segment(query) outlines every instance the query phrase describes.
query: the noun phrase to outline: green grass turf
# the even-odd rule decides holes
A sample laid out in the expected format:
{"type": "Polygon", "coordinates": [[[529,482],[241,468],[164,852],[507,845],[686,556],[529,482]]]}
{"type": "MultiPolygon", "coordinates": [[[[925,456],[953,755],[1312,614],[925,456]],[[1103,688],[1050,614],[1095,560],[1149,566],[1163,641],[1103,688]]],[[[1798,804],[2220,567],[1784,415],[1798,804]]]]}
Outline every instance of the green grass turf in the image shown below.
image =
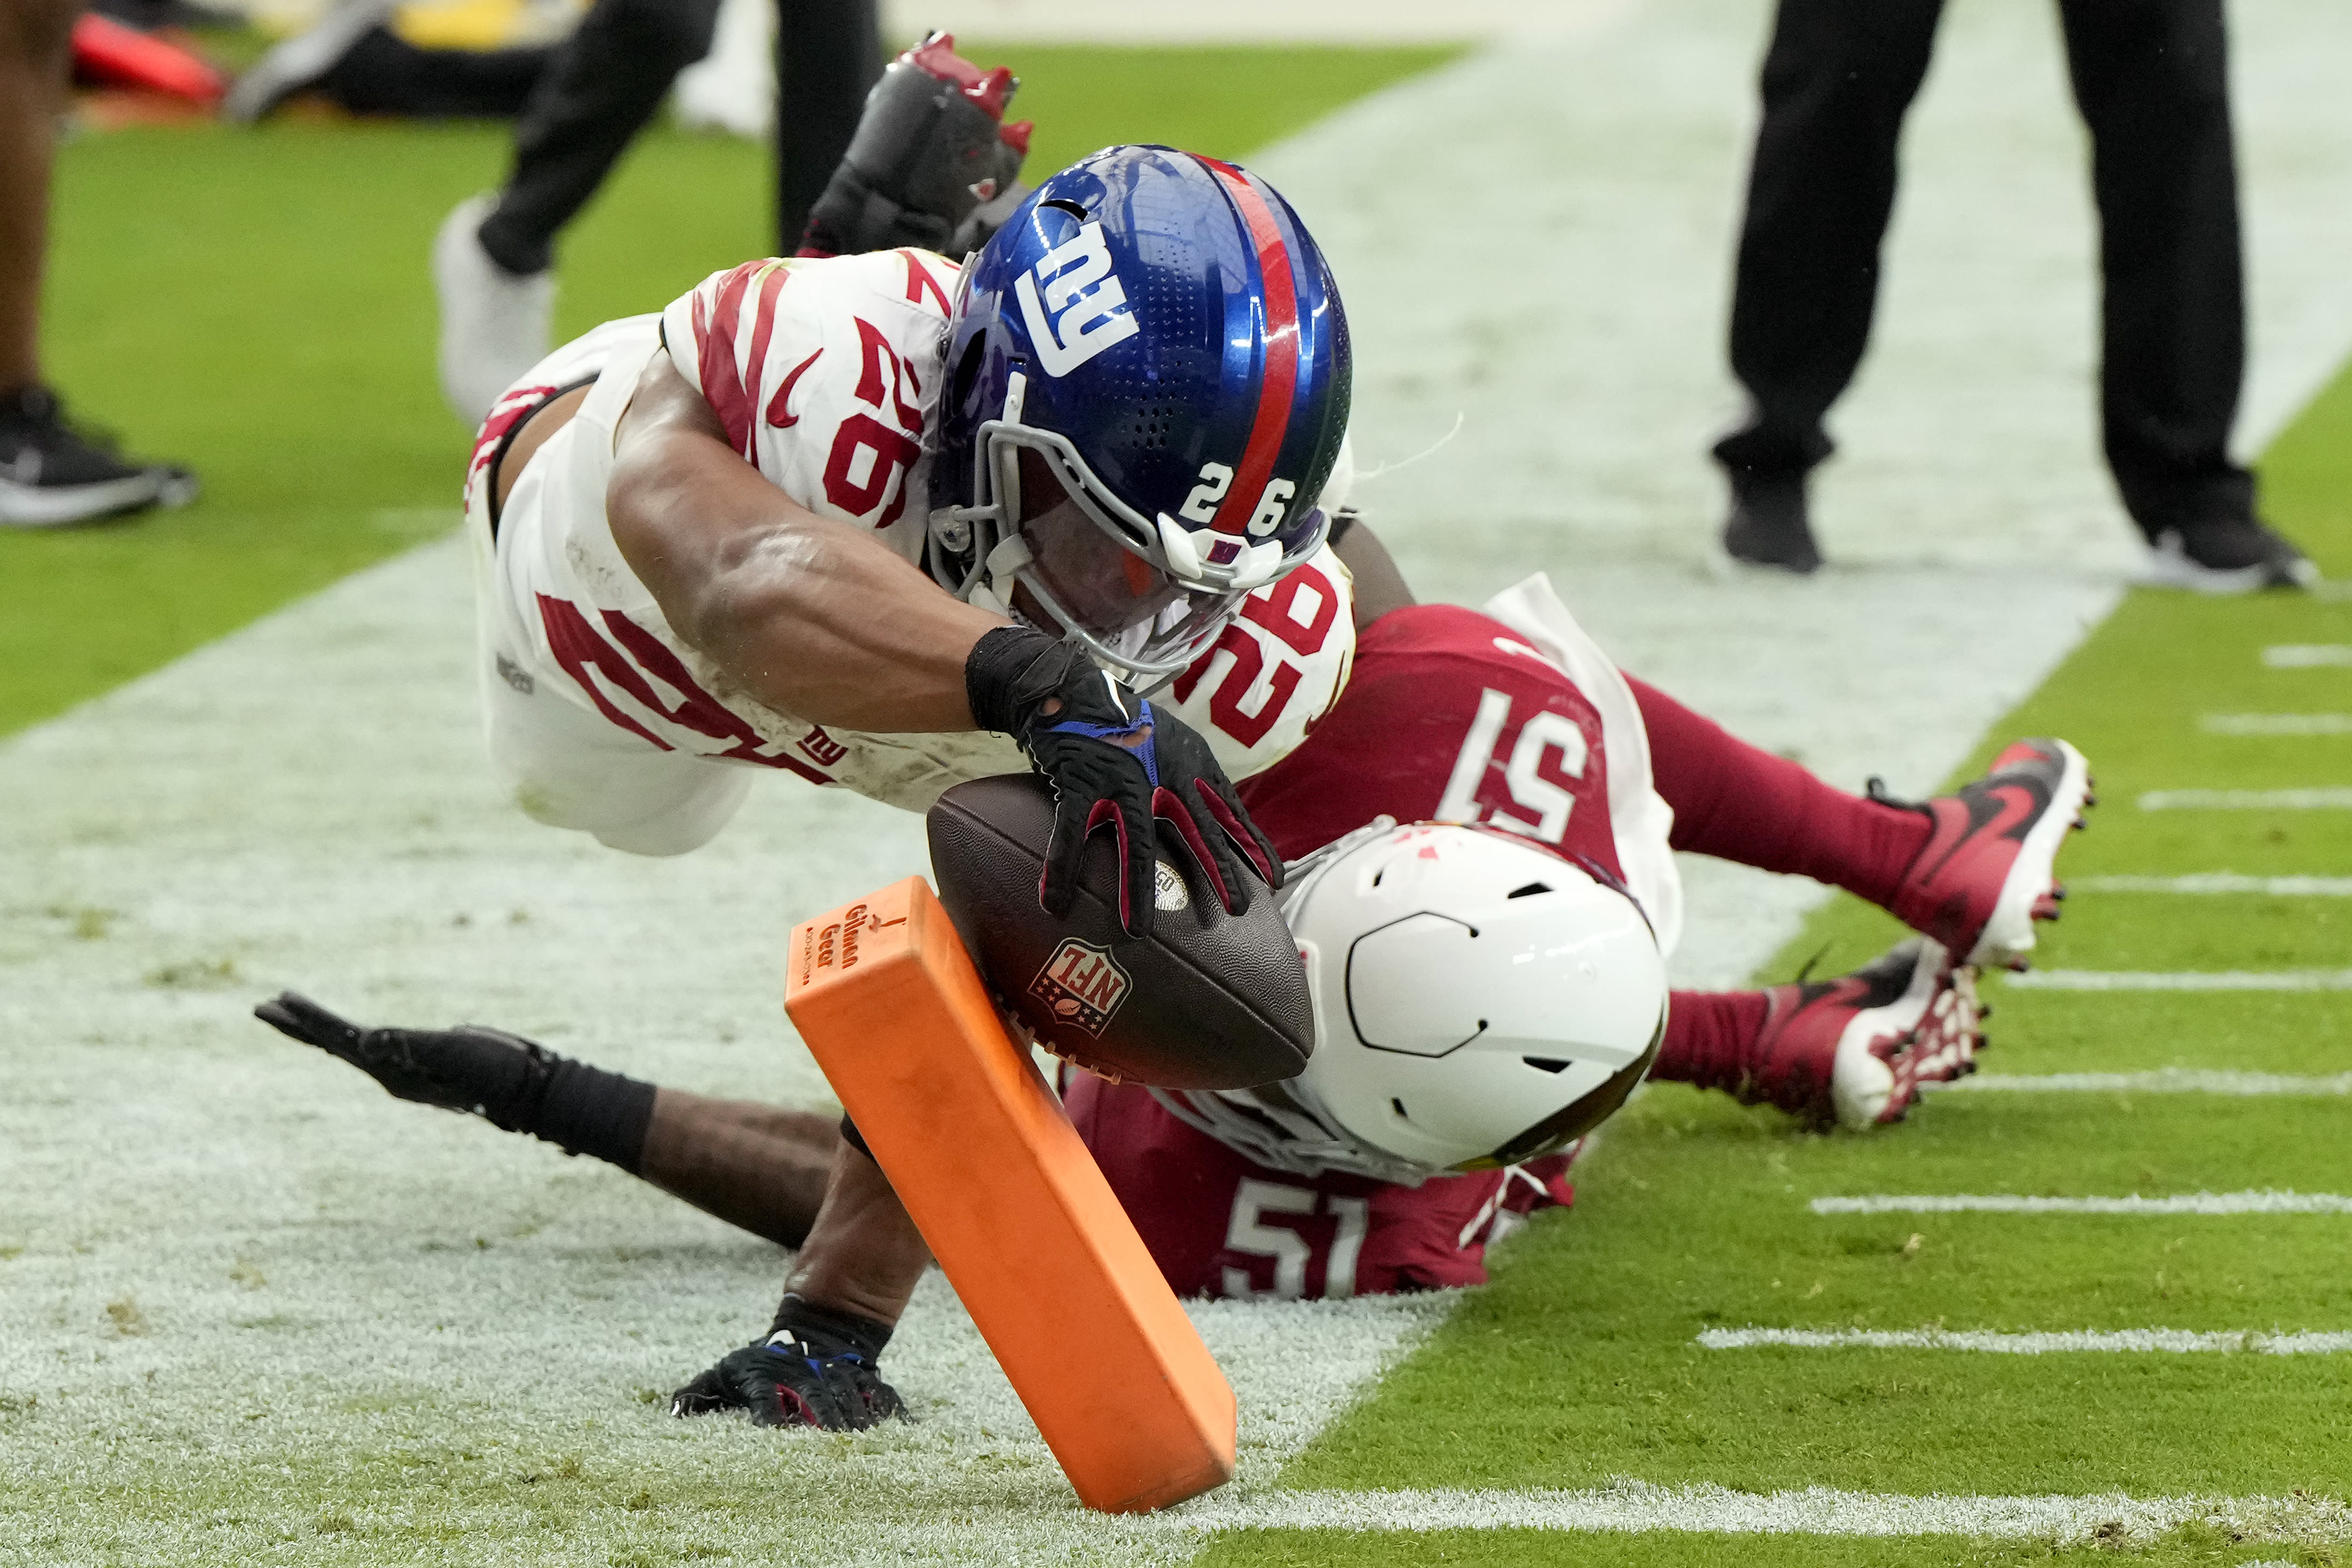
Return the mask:
{"type": "MultiPolygon", "coordinates": [[[[2184,1218],[1967,1215],[1812,1217],[1808,1197],[1878,1192],[2158,1193],[2268,1187],[2343,1192],[2352,1181],[2341,1100],[2129,1094],[1957,1095],[1932,1102],[1900,1130],[1867,1137],[1805,1134],[1777,1115],[1676,1086],[1655,1086],[1618,1119],[1581,1177],[1577,1209],[1538,1220],[1437,1334],[1286,1469],[1283,1483],[1298,1489],[1587,1487],[1622,1477],[1764,1490],[1811,1485],[1908,1492],[2345,1492],[2352,1476],[2352,1362],[2343,1357],[1699,1350],[1693,1337],[1706,1326],[2352,1329],[2352,1286],[2342,1268],[2352,1224],[2340,1217],[2184,1218]]],[[[2062,862],[2062,873],[2352,874],[2352,811],[2143,811],[2147,789],[2341,785],[2352,751],[2341,738],[2233,739],[2200,730],[2205,713],[2347,711],[2352,672],[2267,670],[2260,650],[2276,643],[2352,643],[2352,601],[2290,593],[2223,601],[2139,591],[1984,742],[1965,777],[2016,734],[2064,734],[2091,758],[2103,801],[2062,862]]],[[[2188,1066],[2331,1074],[2352,1067],[2352,996],[2094,996],[2015,989],[1994,978],[1993,1072],[2018,1073],[2188,1066]]],[[[2043,967],[2174,969],[2330,967],[2352,963],[2352,913],[2323,899],[2084,894],[2042,939],[2043,967]]],[[[1720,1538],[1453,1533],[1434,1536],[1267,1531],[1223,1538],[1204,1563],[1709,1563],[1729,1551],[1720,1538]]],[[[2274,444],[2262,465],[2267,510],[2334,577],[2352,572],[2352,368],[2274,444]]],[[[1748,1541],[1735,1549],[1754,1562],[2039,1562],[2050,1549],[1947,1542],[1748,1541]]],[[[1779,979],[1818,953],[1825,973],[1866,960],[1899,935],[1888,916],[1842,895],[1767,967],[1779,979]]],[[[2191,1532],[2127,1556],[2152,1563],[2302,1559],[2191,1532]]]]}
{"type": "MultiPolygon", "coordinates": [[[[82,134],[60,156],[44,327],[47,372],[77,413],[121,432],[130,451],[187,462],[201,474],[205,495],[191,508],[66,532],[0,531],[0,735],[51,716],[454,524],[467,434],[442,404],[433,371],[435,314],[425,259],[435,228],[457,200],[499,182],[509,152],[505,127],[287,120],[247,132],[205,124],[82,134]]],[[[1026,78],[1018,106],[1039,123],[1029,168],[1047,171],[1113,141],[1162,141],[1242,157],[1359,96],[1451,57],[1449,47],[1134,48],[1024,47],[1003,53],[1026,78]]],[[[562,244],[559,338],[614,317],[658,308],[709,271],[772,247],[771,179],[762,146],[663,130],[647,134],[562,244]]]]}

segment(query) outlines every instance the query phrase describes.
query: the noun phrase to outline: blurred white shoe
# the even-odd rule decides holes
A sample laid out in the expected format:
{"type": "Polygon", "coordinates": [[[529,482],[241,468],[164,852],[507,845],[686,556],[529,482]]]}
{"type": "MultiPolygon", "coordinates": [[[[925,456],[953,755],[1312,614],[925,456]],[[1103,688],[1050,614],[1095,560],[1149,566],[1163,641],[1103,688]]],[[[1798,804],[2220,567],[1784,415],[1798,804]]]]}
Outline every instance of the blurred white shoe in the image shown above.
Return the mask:
{"type": "Polygon", "coordinates": [[[483,248],[477,231],[497,204],[495,193],[484,193],[460,204],[440,227],[433,250],[433,270],[440,310],[438,368],[444,393],[455,412],[470,427],[478,427],[500,394],[549,352],[555,283],[551,271],[520,276],[504,270],[483,248]]]}

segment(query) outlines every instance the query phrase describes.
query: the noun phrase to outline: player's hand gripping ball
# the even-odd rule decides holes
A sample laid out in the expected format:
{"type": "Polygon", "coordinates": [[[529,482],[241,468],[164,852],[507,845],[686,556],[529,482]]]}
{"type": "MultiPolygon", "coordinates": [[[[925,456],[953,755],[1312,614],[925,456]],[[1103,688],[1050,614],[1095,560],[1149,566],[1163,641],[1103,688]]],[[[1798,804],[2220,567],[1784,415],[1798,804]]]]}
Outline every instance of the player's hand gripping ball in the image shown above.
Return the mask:
{"type": "Polygon", "coordinates": [[[1025,627],[1005,626],[983,635],[967,659],[966,682],[970,707],[979,725],[1013,737],[1053,788],[1053,831],[1036,892],[1041,905],[1057,917],[1072,911],[1082,853],[1098,829],[1110,828],[1118,844],[1119,873],[1114,883],[1119,924],[1129,936],[1149,936],[1156,917],[1157,841],[1181,842],[1225,912],[1238,916],[1250,907],[1254,893],[1280,885],[1284,873],[1279,855],[1246,813],[1205,741],[1173,715],[1158,709],[1101,669],[1077,646],[1025,627]]]}
{"type": "Polygon", "coordinates": [[[1002,1005],[1050,1051],[1107,1077],[1171,1088],[1227,1090],[1286,1079],[1301,1071],[1314,1047],[1314,1027],[1303,967],[1275,899],[1269,894],[1229,912],[1186,840],[1160,834],[1146,892],[1155,915],[1145,934],[1129,937],[1120,923],[1124,840],[1104,831],[1080,836],[1066,913],[1042,909],[1036,890],[1056,833],[1055,789],[1035,774],[976,780],[947,790],[928,814],[928,831],[939,894],[968,950],[1002,1005]]]}

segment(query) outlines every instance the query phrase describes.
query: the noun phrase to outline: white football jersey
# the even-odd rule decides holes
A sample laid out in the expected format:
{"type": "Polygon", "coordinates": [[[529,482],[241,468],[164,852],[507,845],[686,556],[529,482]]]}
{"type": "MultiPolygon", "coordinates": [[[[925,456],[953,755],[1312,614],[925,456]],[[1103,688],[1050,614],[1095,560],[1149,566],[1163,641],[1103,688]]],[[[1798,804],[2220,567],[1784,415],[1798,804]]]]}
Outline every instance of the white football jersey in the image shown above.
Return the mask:
{"type": "MultiPolygon", "coordinates": [[[[908,249],[836,258],[754,261],[712,276],[660,314],[609,323],[551,354],[492,410],[469,480],[468,507],[487,526],[486,458],[505,427],[552,389],[599,378],[574,419],[541,448],[501,511],[492,596],[507,648],[527,647],[538,689],[557,691],[657,748],[776,769],[919,811],[955,783],[1028,768],[1012,739],[991,732],[874,735],[821,727],[755,699],[676,633],[614,542],[604,508],[615,426],[649,358],[666,343],[674,365],[709,401],[734,449],[796,502],[821,515],[860,527],[919,568],[927,532],[930,454],[922,439],[936,405],[955,265],[929,252],[908,249]]],[[[1203,734],[1232,777],[1260,771],[1296,747],[1344,686],[1354,647],[1350,580],[1328,549],[1257,594],[1209,653],[1158,697],[1203,734]]]]}

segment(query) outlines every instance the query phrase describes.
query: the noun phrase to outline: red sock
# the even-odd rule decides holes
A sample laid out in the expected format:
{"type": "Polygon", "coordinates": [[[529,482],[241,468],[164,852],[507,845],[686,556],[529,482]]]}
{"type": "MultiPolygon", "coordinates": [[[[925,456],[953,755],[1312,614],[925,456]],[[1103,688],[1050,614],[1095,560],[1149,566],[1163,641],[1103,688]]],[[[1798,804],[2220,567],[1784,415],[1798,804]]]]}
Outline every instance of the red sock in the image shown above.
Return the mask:
{"type": "Polygon", "coordinates": [[[1762,991],[1714,992],[1674,991],[1671,995],[1665,1034],[1649,1078],[1690,1084],[1735,1092],[1748,1076],[1748,1056],[1763,1029],[1769,1006],[1762,991]]]}
{"type": "Polygon", "coordinates": [[[1649,736],[1655,789],[1675,811],[1672,847],[1841,887],[1883,908],[1890,904],[1903,874],[1927,842],[1933,826],[1926,814],[1836,790],[1795,763],[1749,745],[1650,685],[1628,676],[1649,736]]]}

